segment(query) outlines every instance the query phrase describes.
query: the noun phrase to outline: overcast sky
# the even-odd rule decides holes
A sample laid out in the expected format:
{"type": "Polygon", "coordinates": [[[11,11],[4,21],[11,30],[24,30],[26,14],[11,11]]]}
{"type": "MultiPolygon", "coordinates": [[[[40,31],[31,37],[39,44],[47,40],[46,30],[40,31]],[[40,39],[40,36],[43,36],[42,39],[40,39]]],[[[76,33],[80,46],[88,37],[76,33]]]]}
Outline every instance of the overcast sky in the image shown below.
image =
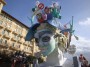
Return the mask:
{"type": "MultiPolygon", "coordinates": [[[[76,34],[79,38],[78,42],[77,39],[76,41],[74,37],[72,37],[72,43],[70,44],[75,44],[78,48],[79,51],[85,51],[83,50],[90,51],[89,48],[90,50],[90,0],[38,0],[43,3],[44,3],[45,6],[50,6],[52,2],[52,1],[56,1],[57,2],[61,5],[61,11],[62,19],[59,21],[63,24],[64,24],[70,21],[72,16],[74,16],[74,22],[75,36],[76,34]]],[[[27,18],[27,16],[30,17],[32,16],[32,12],[31,9],[36,6],[35,5],[36,0],[5,0],[7,3],[8,4],[4,6],[3,10],[4,10],[8,13],[14,17],[19,20],[26,25],[30,27],[30,22],[27,18]]],[[[90,52],[89,53],[90,55],[90,52]]]]}

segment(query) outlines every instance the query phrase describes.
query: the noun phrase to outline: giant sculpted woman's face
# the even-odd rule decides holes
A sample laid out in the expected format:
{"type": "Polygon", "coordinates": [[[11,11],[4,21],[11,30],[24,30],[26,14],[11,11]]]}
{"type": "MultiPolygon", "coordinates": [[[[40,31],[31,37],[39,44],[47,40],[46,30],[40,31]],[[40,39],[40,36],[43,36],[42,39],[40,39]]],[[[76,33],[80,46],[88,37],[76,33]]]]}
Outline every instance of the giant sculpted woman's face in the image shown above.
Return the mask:
{"type": "Polygon", "coordinates": [[[43,56],[47,56],[48,55],[52,52],[53,52],[53,51],[55,48],[55,41],[53,33],[49,30],[44,30],[46,29],[38,31],[35,33],[35,38],[37,39],[37,43],[41,51],[40,51],[43,56]]]}

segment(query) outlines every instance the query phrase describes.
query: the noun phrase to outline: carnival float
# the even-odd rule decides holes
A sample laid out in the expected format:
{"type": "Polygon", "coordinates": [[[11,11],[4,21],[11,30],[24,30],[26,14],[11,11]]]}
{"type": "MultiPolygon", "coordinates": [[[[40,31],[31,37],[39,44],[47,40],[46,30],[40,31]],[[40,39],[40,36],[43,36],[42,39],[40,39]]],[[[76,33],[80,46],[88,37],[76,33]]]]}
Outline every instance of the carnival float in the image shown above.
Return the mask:
{"type": "MultiPolygon", "coordinates": [[[[35,54],[38,57],[36,58],[42,57],[40,56],[46,57],[46,61],[40,65],[42,66],[41,67],[56,66],[62,66],[63,64],[63,62],[64,58],[63,53],[67,52],[72,53],[76,51],[76,46],[74,45],[75,46],[70,46],[71,39],[71,35],[72,36],[74,32],[73,27],[73,17],[72,20],[69,24],[68,22],[69,26],[68,28],[66,23],[66,25],[62,25],[62,23],[60,21],[61,17],[62,19],[61,15],[60,10],[61,12],[61,6],[57,3],[59,2],[54,2],[50,5],[52,6],[46,6],[42,3],[38,1],[36,1],[36,4],[34,8],[32,8],[32,11],[33,13],[30,19],[30,17],[27,18],[31,21],[32,26],[29,29],[27,34],[26,35],[25,40],[28,41],[32,41],[30,40],[35,39],[35,42],[36,44],[39,48],[40,52],[39,52],[35,54]],[[36,18],[38,23],[34,23],[34,19],[36,18]]],[[[76,40],[77,39],[79,38],[75,36],[76,40]]],[[[36,67],[40,67],[40,66],[36,65],[36,67]]],[[[34,63],[37,64],[38,64],[38,62],[34,63]]],[[[35,67],[35,65],[33,66],[35,67]]]]}

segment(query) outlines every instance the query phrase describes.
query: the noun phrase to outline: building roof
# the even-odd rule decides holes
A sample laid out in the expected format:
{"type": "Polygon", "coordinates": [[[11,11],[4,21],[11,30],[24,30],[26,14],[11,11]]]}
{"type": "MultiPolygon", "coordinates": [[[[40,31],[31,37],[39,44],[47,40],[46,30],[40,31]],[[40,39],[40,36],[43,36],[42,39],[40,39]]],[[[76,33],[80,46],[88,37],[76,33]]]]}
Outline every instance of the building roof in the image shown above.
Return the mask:
{"type": "Polygon", "coordinates": [[[8,16],[16,21],[21,24],[27,28],[30,28],[24,24],[20,21],[15,18],[3,10],[2,9],[2,13],[6,14],[8,16]]]}
{"type": "Polygon", "coordinates": [[[0,0],[0,2],[2,2],[5,6],[6,4],[6,2],[4,0],[0,0]]]}

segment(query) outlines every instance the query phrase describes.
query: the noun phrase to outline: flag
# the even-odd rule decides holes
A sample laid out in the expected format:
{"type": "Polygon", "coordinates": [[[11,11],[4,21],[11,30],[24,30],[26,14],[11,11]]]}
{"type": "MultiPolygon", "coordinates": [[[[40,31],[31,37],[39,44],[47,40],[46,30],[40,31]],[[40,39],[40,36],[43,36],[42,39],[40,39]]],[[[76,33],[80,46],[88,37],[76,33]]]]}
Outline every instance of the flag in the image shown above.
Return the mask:
{"type": "Polygon", "coordinates": [[[67,25],[70,24],[71,21],[70,21],[63,25],[65,28],[67,28],[67,25]]]}

